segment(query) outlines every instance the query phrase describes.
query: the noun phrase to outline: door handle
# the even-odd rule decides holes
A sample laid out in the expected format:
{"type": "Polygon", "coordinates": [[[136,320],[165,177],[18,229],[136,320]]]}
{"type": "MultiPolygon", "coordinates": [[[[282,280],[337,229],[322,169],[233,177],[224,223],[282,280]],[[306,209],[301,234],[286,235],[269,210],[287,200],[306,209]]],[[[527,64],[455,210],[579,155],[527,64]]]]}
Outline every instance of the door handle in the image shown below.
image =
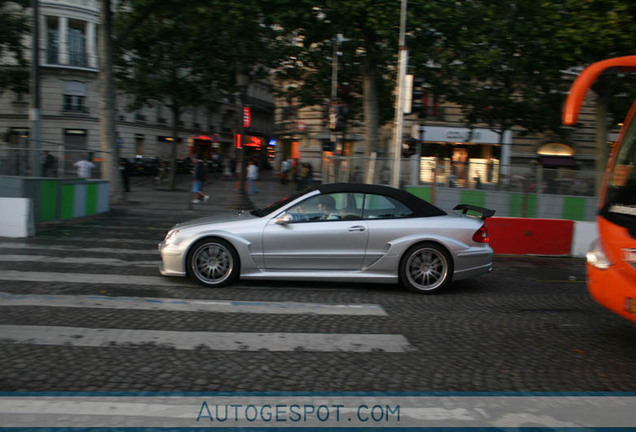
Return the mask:
{"type": "Polygon", "coordinates": [[[365,231],[367,229],[363,226],[351,226],[353,227],[349,227],[348,230],[350,232],[360,231],[361,232],[365,231]]]}

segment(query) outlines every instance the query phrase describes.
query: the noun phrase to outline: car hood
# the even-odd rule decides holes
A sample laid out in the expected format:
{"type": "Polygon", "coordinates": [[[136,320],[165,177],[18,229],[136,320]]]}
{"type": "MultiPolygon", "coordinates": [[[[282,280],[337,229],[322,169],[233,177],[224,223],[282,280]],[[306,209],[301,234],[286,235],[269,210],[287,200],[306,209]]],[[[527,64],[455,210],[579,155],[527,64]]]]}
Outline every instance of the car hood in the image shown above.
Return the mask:
{"type": "Polygon", "coordinates": [[[214,215],[195,219],[179,223],[172,228],[175,229],[181,229],[190,228],[203,225],[216,224],[231,222],[236,222],[248,220],[253,219],[259,219],[255,216],[254,216],[247,212],[242,212],[240,213],[227,213],[214,215]]]}

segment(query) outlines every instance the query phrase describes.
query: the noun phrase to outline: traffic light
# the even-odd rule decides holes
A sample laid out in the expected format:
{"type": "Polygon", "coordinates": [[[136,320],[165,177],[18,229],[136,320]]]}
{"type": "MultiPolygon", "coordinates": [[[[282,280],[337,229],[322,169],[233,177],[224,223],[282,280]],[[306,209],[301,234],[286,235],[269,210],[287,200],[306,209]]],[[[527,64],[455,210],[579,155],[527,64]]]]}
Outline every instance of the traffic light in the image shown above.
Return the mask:
{"type": "Polygon", "coordinates": [[[413,77],[412,96],[412,106],[411,113],[417,113],[419,117],[423,117],[424,112],[424,98],[425,94],[424,83],[426,81],[422,78],[413,77]]]}
{"type": "Polygon", "coordinates": [[[407,158],[412,156],[416,153],[418,141],[416,139],[412,138],[408,138],[403,142],[402,147],[402,157],[407,158]]]}
{"type": "Polygon", "coordinates": [[[345,104],[335,104],[337,105],[332,105],[329,124],[330,124],[330,129],[340,131],[344,129],[346,125],[348,112],[349,112],[348,106],[345,104]]]}
{"type": "Polygon", "coordinates": [[[322,142],[322,151],[325,152],[334,152],[335,148],[335,143],[332,141],[328,139],[323,139],[322,142]]]}

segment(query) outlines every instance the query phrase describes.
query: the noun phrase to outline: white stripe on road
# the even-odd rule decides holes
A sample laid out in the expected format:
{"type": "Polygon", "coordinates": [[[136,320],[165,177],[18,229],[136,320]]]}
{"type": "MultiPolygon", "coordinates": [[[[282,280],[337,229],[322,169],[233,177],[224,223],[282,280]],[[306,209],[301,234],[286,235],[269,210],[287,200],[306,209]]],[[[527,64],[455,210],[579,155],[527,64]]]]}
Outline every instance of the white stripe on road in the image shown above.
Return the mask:
{"type": "Polygon", "coordinates": [[[56,272],[25,272],[6,270],[0,271],[0,280],[11,281],[34,282],[63,283],[102,284],[125,285],[163,286],[190,287],[194,286],[185,279],[181,278],[171,278],[159,276],[143,276],[100,274],[66,273],[56,272]]]}
{"type": "Polygon", "coordinates": [[[120,267],[128,267],[132,266],[139,267],[148,267],[157,268],[160,262],[159,260],[151,261],[132,261],[113,258],[101,258],[79,257],[66,257],[35,255],[4,255],[0,254],[0,262],[32,262],[83,265],[81,264],[99,265],[104,265],[120,267]]]}
{"type": "MultiPolygon", "coordinates": [[[[70,245],[47,245],[23,243],[0,243],[0,250],[4,249],[17,250],[40,250],[63,251],[70,251],[86,253],[87,252],[121,254],[147,254],[158,255],[157,249],[131,249],[109,248],[89,248],[70,245]]],[[[146,242],[149,244],[152,242],[146,242]]]]}
{"type": "Polygon", "coordinates": [[[200,312],[235,313],[278,314],[346,315],[351,316],[373,315],[378,316],[387,316],[386,312],[381,306],[372,304],[330,304],[282,302],[230,301],[187,299],[153,298],[121,297],[49,295],[19,295],[0,292],[0,306],[28,306],[90,308],[125,309],[200,312]]]}
{"type": "Polygon", "coordinates": [[[275,351],[290,352],[297,351],[320,352],[410,352],[416,350],[402,334],[338,334],[316,333],[260,333],[238,332],[195,332],[93,328],[45,326],[24,326],[0,325],[0,343],[94,347],[130,347],[150,344],[181,350],[191,350],[203,347],[217,351],[275,351]]]}
{"type": "MultiPolygon", "coordinates": [[[[87,237],[73,237],[55,238],[37,237],[37,243],[18,242],[4,243],[0,243],[0,247],[13,244],[14,245],[19,245],[21,249],[28,246],[35,246],[44,248],[49,246],[49,244],[53,244],[57,245],[61,240],[65,243],[74,243],[72,242],[84,243],[88,242],[95,243],[95,240],[87,237]]],[[[144,244],[146,245],[158,243],[158,241],[156,241],[145,239],[137,239],[107,238],[100,238],[98,242],[101,244],[104,243],[137,244],[144,244]]],[[[69,246],[74,248],[78,248],[78,246],[69,246]]]]}

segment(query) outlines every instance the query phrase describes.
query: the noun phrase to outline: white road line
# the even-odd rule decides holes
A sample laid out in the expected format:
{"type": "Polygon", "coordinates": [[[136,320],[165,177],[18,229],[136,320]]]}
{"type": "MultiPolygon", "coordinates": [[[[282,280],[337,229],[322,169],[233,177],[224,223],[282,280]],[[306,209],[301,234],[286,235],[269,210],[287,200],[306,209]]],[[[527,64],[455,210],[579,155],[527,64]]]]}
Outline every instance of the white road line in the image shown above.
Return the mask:
{"type": "MultiPolygon", "coordinates": [[[[66,237],[62,239],[58,238],[37,237],[37,243],[18,242],[4,243],[5,244],[0,243],[0,247],[10,244],[20,245],[20,247],[29,246],[39,246],[44,247],[51,246],[47,243],[53,243],[57,246],[62,241],[65,243],[69,242],[72,243],[74,242],[83,243],[89,242],[94,244],[95,240],[85,237],[66,237]]],[[[99,244],[106,243],[133,244],[144,244],[146,245],[158,243],[158,241],[148,240],[149,239],[111,238],[99,238],[99,244]]],[[[71,246],[76,248],[77,246],[71,246]]]]}
{"type": "Polygon", "coordinates": [[[167,233],[174,224],[165,227],[149,226],[142,227],[138,225],[126,225],[122,224],[118,225],[98,225],[86,224],[84,225],[77,225],[73,226],[73,229],[79,228],[80,229],[100,229],[104,231],[112,231],[119,232],[125,230],[132,230],[136,232],[145,231],[164,231],[167,233]]]}
{"type": "Polygon", "coordinates": [[[187,287],[187,286],[193,287],[185,278],[170,278],[159,276],[143,276],[100,274],[66,273],[56,272],[24,272],[8,270],[4,270],[0,272],[0,280],[11,281],[38,282],[97,284],[131,285],[187,287]]]}
{"type": "MultiPolygon", "coordinates": [[[[155,245],[155,249],[132,249],[110,248],[94,248],[80,247],[72,245],[47,245],[24,243],[0,243],[0,250],[39,250],[62,251],[73,251],[87,253],[87,252],[102,253],[125,254],[150,254],[159,256],[155,245]]],[[[148,244],[153,244],[149,240],[148,244]]]]}
{"type": "Polygon", "coordinates": [[[67,264],[79,265],[83,264],[98,265],[103,265],[119,267],[142,267],[157,268],[160,262],[159,260],[151,261],[132,261],[113,258],[70,257],[47,256],[41,255],[4,255],[0,254],[0,262],[35,262],[44,263],[67,264]]]}
{"type": "Polygon", "coordinates": [[[331,304],[284,302],[231,301],[217,300],[155,298],[90,296],[46,295],[22,295],[0,292],[0,306],[28,306],[90,308],[123,309],[173,311],[202,312],[233,313],[280,314],[333,315],[361,316],[365,315],[382,316],[387,316],[386,312],[381,306],[373,304],[331,304]]]}
{"type": "Polygon", "coordinates": [[[315,333],[260,333],[238,332],[193,332],[72,327],[42,326],[24,326],[2,325],[0,329],[0,343],[94,347],[130,347],[151,344],[181,350],[191,350],[202,347],[217,351],[265,351],[288,352],[298,351],[321,352],[386,352],[397,353],[414,351],[415,349],[402,334],[337,334],[315,333]]]}

